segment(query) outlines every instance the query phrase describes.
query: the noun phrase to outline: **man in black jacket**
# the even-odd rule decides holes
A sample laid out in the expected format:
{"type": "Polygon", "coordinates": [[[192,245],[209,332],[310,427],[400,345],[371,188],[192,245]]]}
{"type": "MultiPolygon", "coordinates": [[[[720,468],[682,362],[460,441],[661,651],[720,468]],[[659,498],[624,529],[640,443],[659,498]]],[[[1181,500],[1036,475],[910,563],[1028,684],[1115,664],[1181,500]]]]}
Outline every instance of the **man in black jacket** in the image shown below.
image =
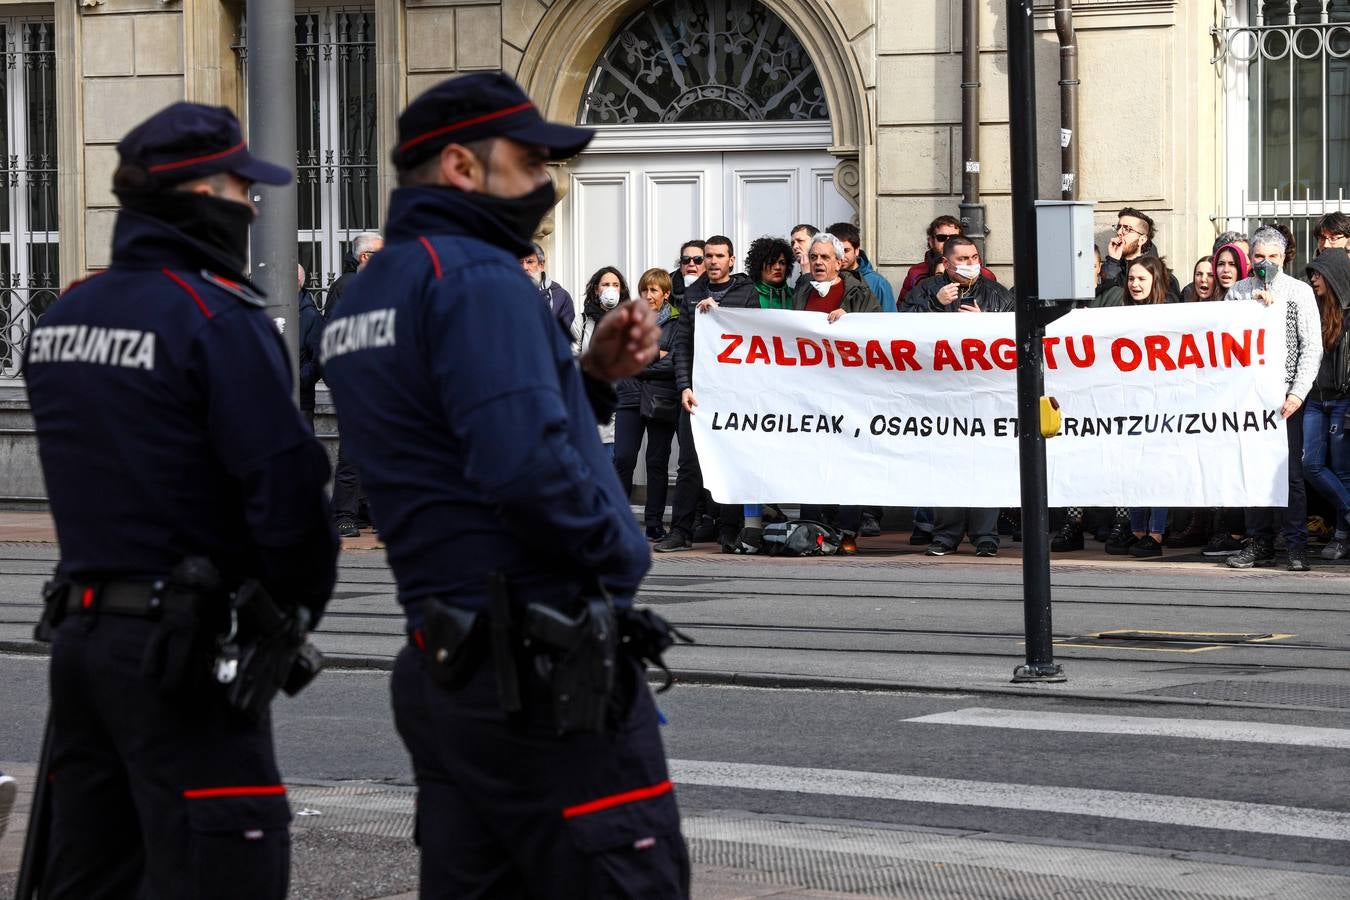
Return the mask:
{"type": "MultiPolygon", "coordinates": [[[[356,468],[345,455],[339,438],[332,498],[334,517],[339,537],[360,537],[360,523],[365,502],[356,468]]],[[[335,318],[342,294],[350,280],[367,265],[373,255],[383,249],[384,239],[379,233],[367,232],[354,236],[344,268],[350,263],[352,267],[330,285],[324,312],[330,320],[335,318]]],[[[372,527],[372,523],[366,520],[366,527],[372,527]]]]}
{"type": "MultiPolygon", "coordinates": [[[[1010,312],[1015,309],[1015,301],[1006,289],[996,282],[981,276],[981,261],[977,246],[966,237],[950,237],[943,246],[944,272],[919,283],[907,296],[901,312],[959,312],[963,313],[1010,312]]],[[[968,533],[979,557],[997,556],[999,544],[997,508],[939,508],[934,509],[934,533],[926,554],[940,557],[955,551],[964,534],[968,533]]]]}
{"type": "MultiPolygon", "coordinates": [[[[689,419],[698,405],[692,383],[694,328],[698,314],[718,305],[743,308],[758,307],[758,294],[752,279],[744,274],[732,274],[735,262],[733,242],[728,237],[716,235],[705,240],[703,249],[705,274],[685,288],[685,302],[681,313],[672,355],[677,389],[681,392],[681,408],[678,431],[680,453],[672,507],[672,527],[670,533],[653,548],[658,552],[673,552],[691,549],[696,505],[702,486],[702,478],[689,419]]],[[[720,525],[722,543],[733,544],[739,527],[729,519],[720,525]]]]}
{"type": "MultiPolygon", "coordinates": [[[[1134,208],[1126,207],[1120,211],[1114,237],[1109,241],[1106,255],[1102,260],[1101,275],[1097,290],[1099,295],[1116,286],[1124,287],[1129,263],[1142,256],[1161,256],[1153,242],[1156,231],[1155,224],[1151,217],[1134,208]]],[[[1169,302],[1179,302],[1181,295],[1181,287],[1169,269],[1169,302]]]]}

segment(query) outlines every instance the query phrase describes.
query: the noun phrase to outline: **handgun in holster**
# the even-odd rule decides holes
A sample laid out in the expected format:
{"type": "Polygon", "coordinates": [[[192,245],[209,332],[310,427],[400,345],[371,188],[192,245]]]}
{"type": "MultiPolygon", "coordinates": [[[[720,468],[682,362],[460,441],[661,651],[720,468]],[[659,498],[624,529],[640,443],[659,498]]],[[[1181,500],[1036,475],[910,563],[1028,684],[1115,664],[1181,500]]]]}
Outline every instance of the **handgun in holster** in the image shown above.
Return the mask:
{"type": "Polygon", "coordinates": [[[323,667],[322,653],[304,638],[311,620],[308,608],[299,605],[292,610],[283,610],[257,580],[249,580],[242,583],[230,596],[231,631],[219,641],[214,670],[215,680],[224,686],[227,703],[254,720],[263,716],[279,689],[292,696],[308,685],[323,667]]]}
{"type": "Polygon", "coordinates": [[[609,595],[601,588],[598,597],[586,600],[581,610],[572,617],[553,607],[532,602],[526,607],[523,633],[527,647],[538,653],[534,658],[536,670],[550,689],[556,728],[559,734],[600,732],[605,729],[611,696],[615,688],[618,635],[613,607],[609,595]]]}

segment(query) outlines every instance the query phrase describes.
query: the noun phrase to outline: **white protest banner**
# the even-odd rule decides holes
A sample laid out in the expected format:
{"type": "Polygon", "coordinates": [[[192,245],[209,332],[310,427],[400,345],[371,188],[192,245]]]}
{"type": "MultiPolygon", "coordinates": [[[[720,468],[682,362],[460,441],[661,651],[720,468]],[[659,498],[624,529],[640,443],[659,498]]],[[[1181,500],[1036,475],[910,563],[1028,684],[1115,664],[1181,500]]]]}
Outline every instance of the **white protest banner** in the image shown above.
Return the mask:
{"type": "MultiPolygon", "coordinates": [[[[1019,505],[1013,316],[1009,314],[849,314],[831,325],[821,313],[722,309],[696,314],[693,429],[706,487],[723,503],[783,502],[986,507],[1019,505]]],[[[1279,409],[1284,399],[1284,312],[1251,304],[1201,303],[1075,311],[1046,328],[1046,392],[1061,401],[1065,428],[1047,443],[1050,505],[1111,505],[1278,506],[1287,502],[1287,444],[1279,409]]]]}

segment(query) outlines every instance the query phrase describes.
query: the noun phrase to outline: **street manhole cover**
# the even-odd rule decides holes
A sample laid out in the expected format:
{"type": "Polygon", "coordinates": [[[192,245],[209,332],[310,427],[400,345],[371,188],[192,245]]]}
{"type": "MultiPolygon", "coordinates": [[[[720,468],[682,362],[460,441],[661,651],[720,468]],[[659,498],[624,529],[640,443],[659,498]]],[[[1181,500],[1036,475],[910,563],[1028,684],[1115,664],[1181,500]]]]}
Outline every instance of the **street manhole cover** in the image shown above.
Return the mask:
{"type": "Polygon", "coordinates": [[[1216,680],[1142,691],[1143,694],[1158,696],[1238,702],[1265,703],[1279,705],[1350,709],[1350,686],[1259,681],[1216,680]]]}

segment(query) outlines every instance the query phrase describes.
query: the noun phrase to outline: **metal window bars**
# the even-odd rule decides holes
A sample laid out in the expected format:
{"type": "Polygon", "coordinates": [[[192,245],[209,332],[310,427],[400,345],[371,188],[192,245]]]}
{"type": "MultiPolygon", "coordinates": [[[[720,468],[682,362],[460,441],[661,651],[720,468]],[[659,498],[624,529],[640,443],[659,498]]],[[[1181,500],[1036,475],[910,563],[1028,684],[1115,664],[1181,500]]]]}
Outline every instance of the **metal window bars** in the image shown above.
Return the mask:
{"type": "MultiPolygon", "coordinates": [[[[1241,142],[1234,130],[1228,148],[1231,176],[1228,214],[1210,217],[1225,230],[1245,229],[1261,222],[1277,221],[1287,224],[1299,239],[1299,264],[1315,253],[1315,220],[1328,212],[1347,209],[1345,191],[1350,188],[1350,0],[1248,0],[1236,18],[1211,29],[1216,50],[1211,62],[1224,65],[1225,84],[1246,107],[1246,142],[1241,142]]],[[[1242,109],[1230,107],[1230,114],[1242,115],[1242,109]]]]}
{"type": "MultiPolygon", "coordinates": [[[[352,238],[361,232],[378,230],[380,221],[376,119],[375,16],[370,8],[320,7],[296,13],[296,40],[298,258],[306,273],[305,285],[321,307],[330,284],[341,275],[352,238]]],[[[243,78],[247,78],[246,33],[243,29],[235,46],[243,78]]]]}
{"type": "Polygon", "coordinates": [[[0,18],[0,45],[3,49],[0,114],[0,139],[3,143],[0,170],[0,378],[11,379],[19,376],[24,348],[35,322],[59,294],[59,267],[54,29],[52,22],[0,18]]]}

